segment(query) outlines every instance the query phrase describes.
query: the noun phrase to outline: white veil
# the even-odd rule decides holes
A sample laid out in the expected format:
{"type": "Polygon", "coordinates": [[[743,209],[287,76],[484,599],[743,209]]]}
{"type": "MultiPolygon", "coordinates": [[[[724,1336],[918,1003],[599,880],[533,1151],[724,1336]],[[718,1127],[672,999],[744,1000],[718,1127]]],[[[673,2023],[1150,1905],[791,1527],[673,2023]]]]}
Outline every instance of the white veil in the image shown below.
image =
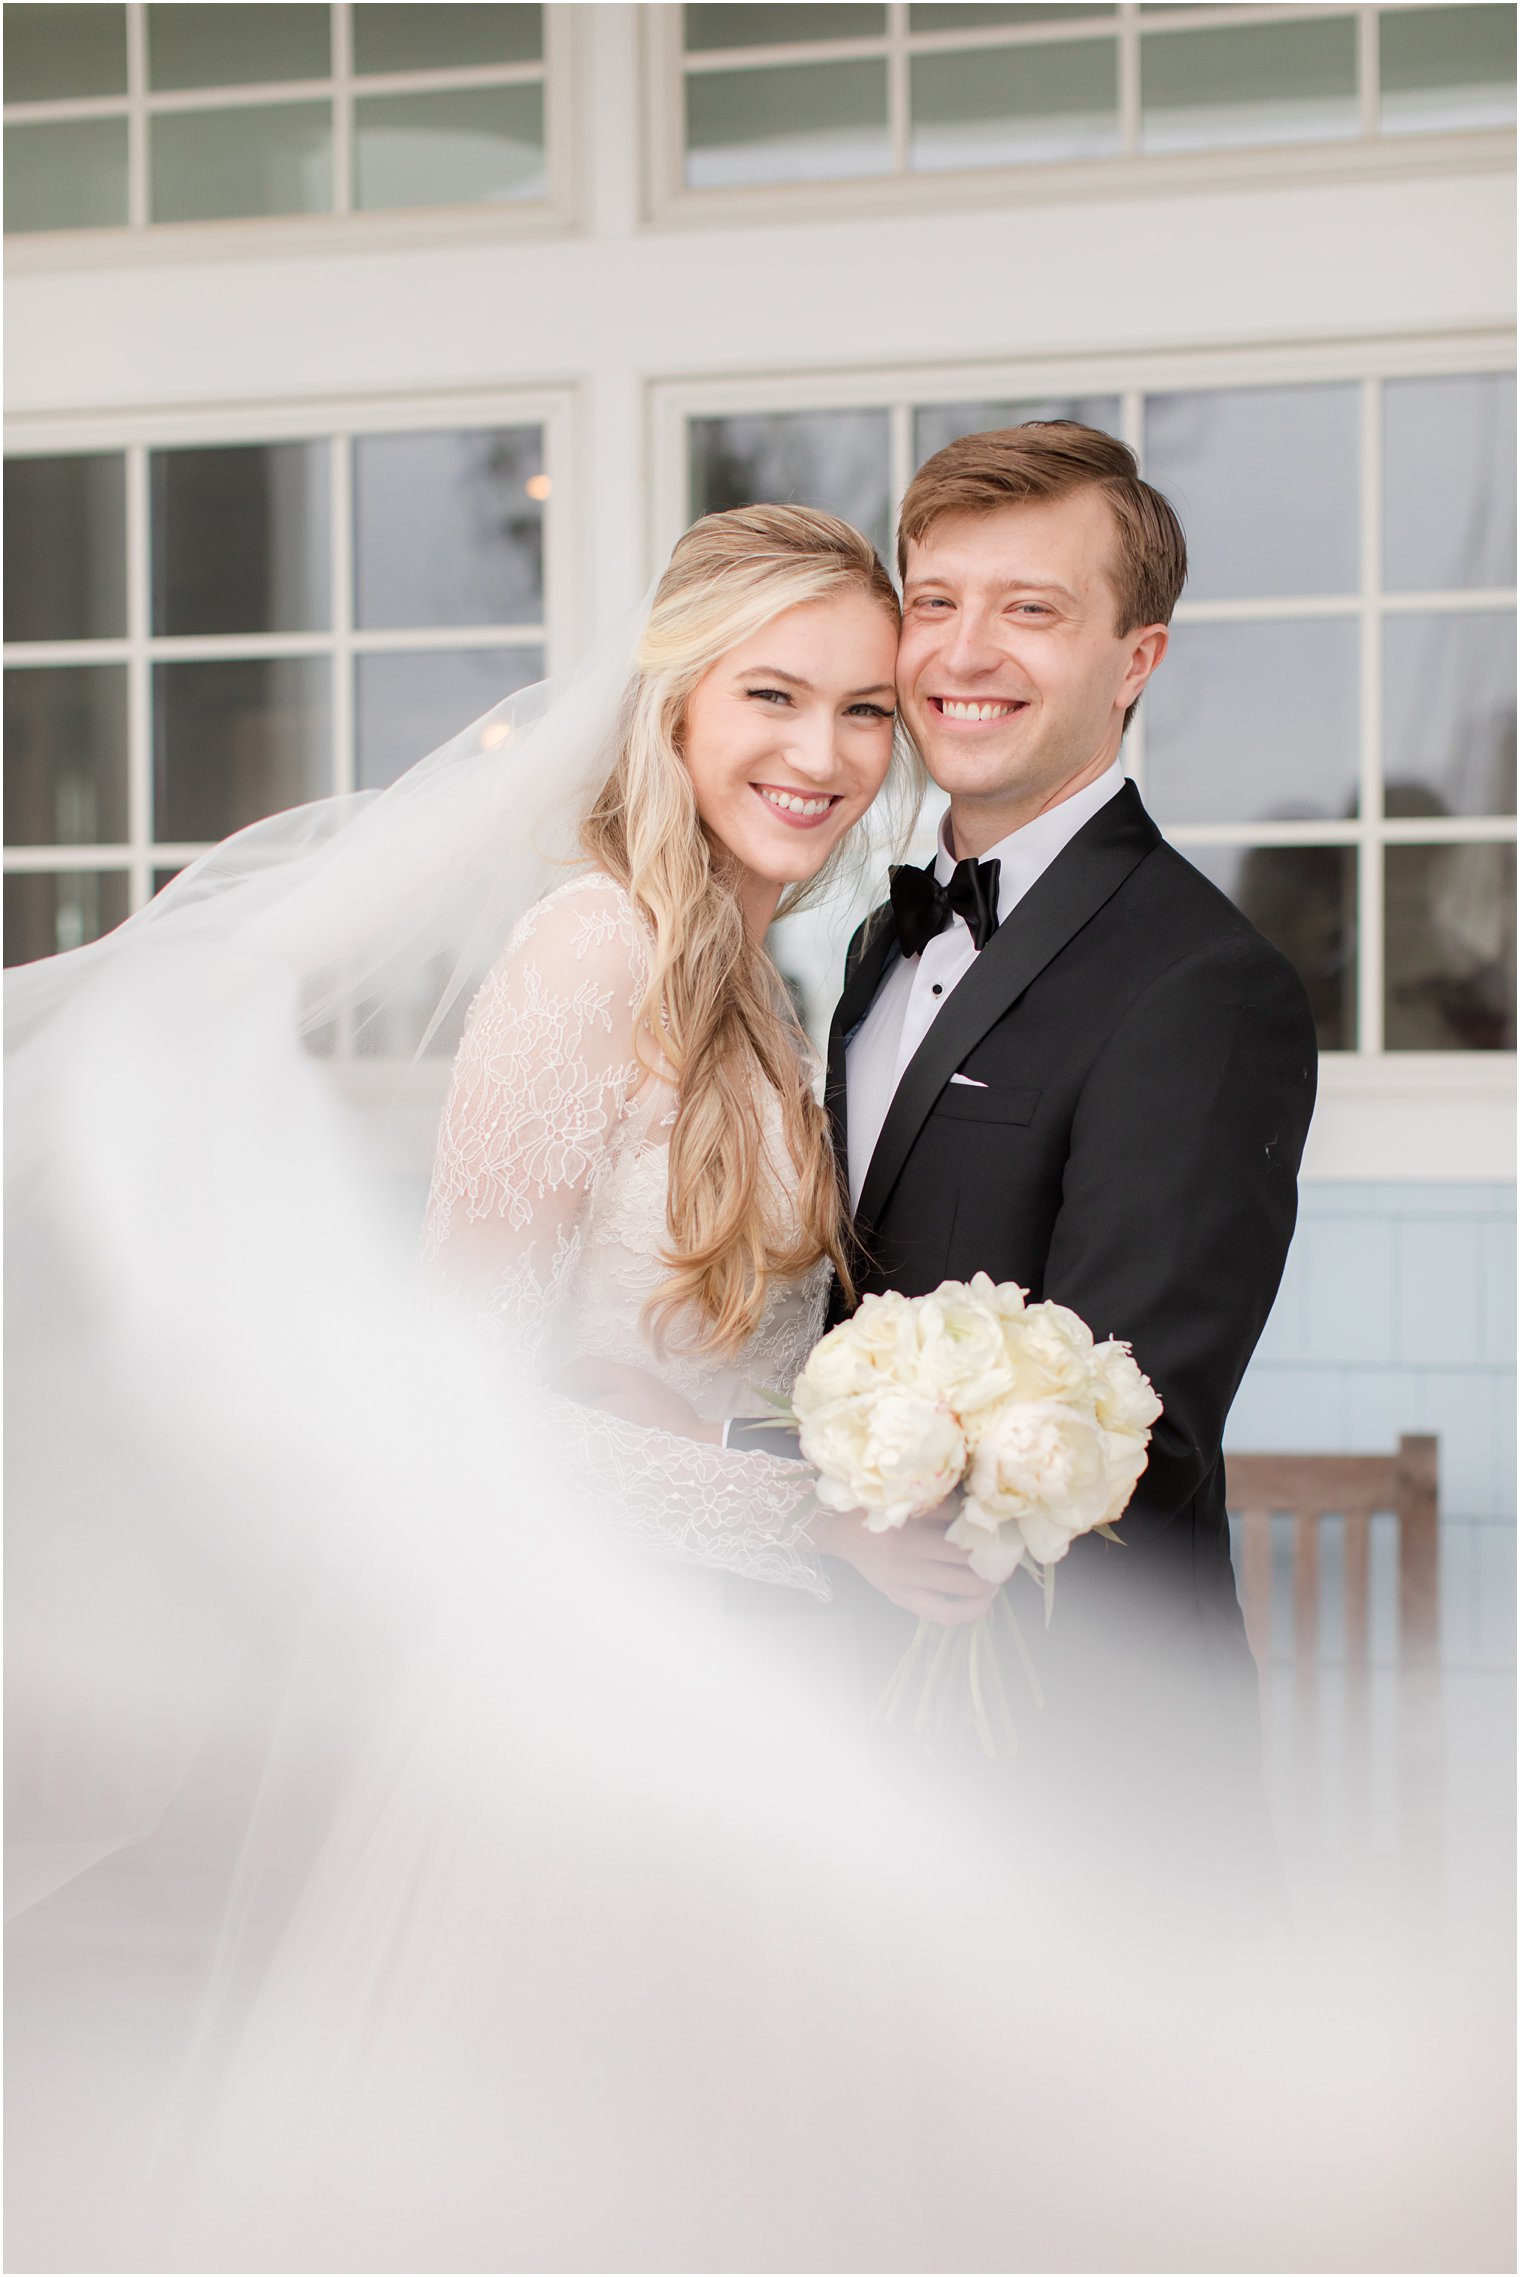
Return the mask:
{"type": "Polygon", "coordinates": [[[1433,2022],[1297,1961],[1295,1999],[1184,1935],[1126,1972],[1122,1891],[1060,1920],[1009,1830],[953,1821],[935,1788],[901,1793],[868,1743],[772,1683],[743,1625],[691,1627],[676,1587],[584,1536],[555,1471],[528,1460],[517,1386],[446,1311],[426,1306],[415,1266],[417,1205],[357,1097],[406,1106],[396,1064],[449,1051],[473,986],[517,917],[574,853],[574,819],[609,761],[639,629],[635,616],[565,683],[510,698],[385,792],[274,817],[206,856],[115,935],[9,980],[8,1773],[11,2264],[37,2268],[1003,2268],[1495,2266],[1498,2113],[1459,2003],[1433,2022]],[[1264,2203],[1256,2170],[1269,2161],[1296,2181],[1264,2203]],[[1467,2079],[1468,2096],[1432,2097],[1432,2077],[1467,2079]],[[1391,2159],[1400,2128],[1424,2155],[1391,2159]]]}

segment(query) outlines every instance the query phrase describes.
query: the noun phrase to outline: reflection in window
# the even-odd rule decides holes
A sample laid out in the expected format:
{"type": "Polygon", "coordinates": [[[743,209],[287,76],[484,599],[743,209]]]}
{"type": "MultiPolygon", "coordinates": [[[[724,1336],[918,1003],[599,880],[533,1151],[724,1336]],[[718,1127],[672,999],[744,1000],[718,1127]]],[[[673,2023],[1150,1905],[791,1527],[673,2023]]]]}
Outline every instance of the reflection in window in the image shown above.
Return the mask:
{"type": "Polygon", "coordinates": [[[1349,136],[1358,131],[1356,20],[1351,15],[1149,33],[1141,42],[1142,146],[1146,151],[1173,151],[1323,140],[1349,136]]]}
{"type": "Polygon", "coordinates": [[[1348,846],[1188,846],[1184,849],[1187,860],[1224,891],[1255,927],[1284,953],[1300,975],[1309,998],[1321,1051],[1353,1049],[1356,1043],[1357,850],[1348,846]]]}
{"type": "Polygon", "coordinates": [[[7,846],[101,845],[125,841],[128,834],[126,675],[125,666],[12,666],[6,670],[4,692],[5,775],[4,834],[7,846]]]}
{"type": "Polygon", "coordinates": [[[1389,813],[1398,812],[1397,794],[1417,789],[1436,803],[1412,811],[1467,815],[1498,815],[1515,813],[1516,714],[1515,621],[1513,613],[1475,613],[1389,616],[1384,625],[1384,748],[1389,813]]]}
{"type": "Polygon", "coordinates": [[[1496,844],[1429,845],[1389,845],[1385,850],[1385,1047],[1391,1050],[1515,1050],[1515,848],[1496,844]]]}
{"type": "Polygon", "coordinates": [[[14,873],[7,877],[4,901],[4,963],[9,967],[79,947],[113,929],[129,915],[129,880],[125,870],[14,873]]]}
{"type": "Polygon", "coordinates": [[[1515,120],[1516,42],[1515,10],[1510,6],[1445,5],[1436,7],[1385,9],[1379,13],[1381,123],[1385,132],[1405,133],[1501,127],[1515,120]]]}
{"type": "Polygon", "coordinates": [[[1359,582],[1359,475],[1360,393],[1354,383],[1316,386],[1231,389],[1155,395],[1146,401],[1144,471],[1175,505],[1186,529],[1189,557],[1188,598],[1198,600],[1354,592],[1359,582]]]}
{"type": "Polygon", "coordinates": [[[327,793],[331,788],[330,666],[325,658],[244,658],[155,664],[153,671],[154,749],[154,836],[170,842],[211,842],[261,818],[327,793]]]}
{"type": "Polygon", "coordinates": [[[166,223],[279,216],[330,211],[333,203],[330,106],[322,101],[169,113],[154,119],[151,135],[150,199],[153,222],[166,223]]]}
{"type": "Polygon", "coordinates": [[[67,457],[15,457],[6,461],[4,493],[4,638],[7,643],[97,639],[123,635],[126,630],[125,459],[118,453],[67,457]]]}
{"type": "Polygon", "coordinates": [[[1120,147],[1117,46],[1106,40],[916,55],[911,66],[911,163],[918,171],[1054,162],[1110,156],[1120,147]]]}
{"type": "Polygon", "coordinates": [[[537,624],[543,613],[542,431],[535,426],[492,430],[364,436],[354,443],[355,576],[357,623],[367,629],[537,624]]]}
{"type": "Polygon", "coordinates": [[[498,204],[545,194],[543,91],[540,85],[510,85],[359,98],[354,105],[354,205],[363,210],[458,204],[498,204]]]}
{"type": "Polygon", "coordinates": [[[811,412],[743,415],[692,420],[690,427],[691,508],[693,516],[756,503],[801,503],[834,513],[866,534],[885,559],[889,553],[889,414],[880,410],[822,410],[811,412]]]}
{"type": "Polygon", "coordinates": [[[330,622],[329,448],[325,443],[291,443],[153,452],[150,458],[154,633],[177,636],[323,630],[330,622]]]}
{"type": "Polygon", "coordinates": [[[8,234],[124,226],[128,218],[128,131],[125,117],[55,120],[45,124],[6,123],[4,160],[5,228],[8,234]]]}
{"type": "Polygon", "coordinates": [[[84,3],[63,7],[51,0],[39,5],[13,0],[4,13],[4,99],[7,104],[123,95],[127,87],[127,27],[125,7],[84,3]]]}
{"type": "Polygon", "coordinates": [[[1337,618],[1265,622],[1181,622],[1174,630],[1172,650],[1142,699],[1146,726],[1146,795],[1158,821],[1167,824],[1349,818],[1357,812],[1359,725],[1359,628],[1354,620],[1337,618]]]}
{"type": "Polygon", "coordinates": [[[886,172],[892,163],[887,121],[887,74],[884,59],[819,63],[692,75],[687,80],[687,142],[685,180],[693,189],[848,178],[886,172]]]}
{"type": "Polygon", "coordinates": [[[1516,578],[1516,390],[1513,372],[1391,380],[1383,387],[1383,505],[1384,583],[1390,591],[1430,591],[1466,588],[1511,588],[1516,578]]]}
{"type": "Polygon", "coordinates": [[[360,789],[384,788],[421,757],[445,743],[508,696],[544,676],[543,650],[536,647],[510,650],[486,649],[454,652],[398,651],[360,656],[356,663],[357,756],[356,781],[360,789]]]}

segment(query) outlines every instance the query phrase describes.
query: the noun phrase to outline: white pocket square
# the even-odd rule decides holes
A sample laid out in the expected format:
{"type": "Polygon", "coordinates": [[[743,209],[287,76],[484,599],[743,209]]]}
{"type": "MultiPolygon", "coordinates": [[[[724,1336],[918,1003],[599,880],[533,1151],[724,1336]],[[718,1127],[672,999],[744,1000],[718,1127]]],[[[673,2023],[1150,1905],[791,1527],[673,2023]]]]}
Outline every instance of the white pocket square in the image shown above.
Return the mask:
{"type": "Polygon", "coordinates": [[[962,1073],[956,1072],[950,1078],[951,1083],[961,1085],[979,1088],[988,1088],[987,1083],[979,1079],[972,1078],[962,1073]]]}

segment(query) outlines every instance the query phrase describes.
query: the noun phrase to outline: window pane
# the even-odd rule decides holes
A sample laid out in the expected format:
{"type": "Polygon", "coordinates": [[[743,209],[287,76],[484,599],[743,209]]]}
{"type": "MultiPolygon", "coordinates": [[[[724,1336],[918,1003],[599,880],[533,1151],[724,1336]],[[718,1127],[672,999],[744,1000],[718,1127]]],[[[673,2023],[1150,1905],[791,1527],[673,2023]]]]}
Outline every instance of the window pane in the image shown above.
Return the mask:
{"type": "Polygon", "coordinates": [[[4,98],[7,103],[106,96],[125,93],[127,85],[126,10],[124,6],[76,5],[27,5],[15,0],[4,12],[4,98]]]}
{"type": "Polygon", "coordinates": [[[690,425],[691,506],[693,516],[756,503],[802,503],[836,514],[866,534],[885,559],[890,542],[889,415],[883,410],[825,411],[694,419],[690,425]]]}
{"type": "Polygon", "coordinates": [[[331,787],[329,666],[324,658],[167,662],[154,666],[154,836],[161,841],[215,841],[259,818],[325,794],[331,787]]]}
{"type": "Polygon", "coordinates": [[[1355,847],[1223,847],[1190,845],[1181,849],[1188,860],[1234,901],[1239,909],[1295,966],[1308,994],[1321,1050],[1355,1049],[1357,1039],[1356,988],[1357,856],[1355,847]]]}
{"type": "Polygon", "coordinates": [[[128,835],[126,671],[124,666],[8,668],[4,677],[4,833],[7,846],[94,845],[124,842],[128,835]]]}
{"type": "Polygon", "coordinates": [[[1490,815],[1514,814],[1516,742],[1515,619],[1511,612],[1484,612],[1471,615],[1388,616],[1384,621],[1384,744],[1390,812],[1490,815]],[[1417,795],[1418,804],[1399,806],[1393,792],[1417,795]]]}
{"type": "Polygon", "coordinates": [[[354,105],[355,203],[360,209],[503,202],[545,194],[543,89],[537,84],[359,99],[354,105]]]}
{"type": "Polygon", "coordinates": [[[784,0],[775,0],[773,5],[688,5],[685,9],[685,46],[689,52],[877,36],[886,30],[886,8],[880,5],[832,4],[832,0],[817,0],[817,4],[787,5],[784,0]]]}
{"type": "Polygon", "coordinates": [[[686,183],[695,188],[847,178],[889,171],[891,161],[886,119],[886,66],[884,61],[825,63],[688,76],[686,183]]]}
{"type": "Polygon", "coordinates": [[[324,102],[156,115],[150,121],[152,219],[159,223],[268,216],[332,210],[331,107],[324,102]]]}
{"type": "Polygon", "coordinates": [[[498,63],[509,64],[539,60],[543,52],[543,9],[535,5],[449,4],[449,0],[430,0],[428,5],[372,4],[362,0],[352,11],[355,69],[361,74],[446,69],[498,63]]]}
{"type": "Polygon", "coordinates": [[[978,4],[978,0],[916,0],[909,10],[909,28],[912,33],[927,33],[1062,21],[1068,22],[1075,18],[1112,17],[1118,13],[1114,5],[1078,4],[1078,0],[1068,0],[1068,4],[1024,5],[978,4]]]}
{"type": "Polygon", "coordinates": [[[329,447],[324,443],[295,443],[167,451],[150,453],[154,633],[166,635],[244,634],[325,629],[329,623],[329,447]]]}
{"type": "Polygon", "coordinates": [[[1278,623],[1182,623],[1174,629],[1173,648],[1144,696],[1146,800],[1162,824],[1352,817],[1358,810],[1359,629],[1355,620],[1309,620],[1278,623]]]}
{"type": "Polygon", "coordinates": [[[1468,587],[1512,588],[1516,571],[1516,392],[1513,372],[1392,381],[1383,388],[1384,472],[1384,580],[1390,591],[1421,591],[1468,587]]]}
{"type": "Polygon", "coordinates": [[[1390,846],[1385,849],[1385,1044],[1391,1050],[1515,1049],[1515,850],[1511,845],[1470,845],[1390,846]]]}
{"type": "Polygon", "coordinates": [[[1145,472],[1177,508],[1189,540],[1189,598],[1207,599],[1349,593],[1358,588],[1360,391],[1353,384],[1192,392],[1151,397],[1145,408],[1145,472]]]}
{"type": "Polygon", "coordinates": [[[446,653],[428,652],[371,654],[357,658],[357,782],[364,789],[385,787],[424,755],[443,744],[510,694],[544,677],[544,656],[541,648],[446,653]]]}
{"type": "Polygon", "coordinates": [[[357,623],[367,629],[539,623],[543,613],[543,564],[542,435],[537,426],[484,431],[361,437],[354,444],[357,623]]]}
{"type": "Polygon", "coordinates": [[[125,226],[128,218],[127,125],[125,118],[98,118],[7,126],[4,151],[5,232],[15,234],[65,229],[125,226]]]}
{"type": "Polygon", "coordinates": [[[1392,132],[1449,130],[1509,124],[1515,119],[1516,13],[1510,6],[1443,6],[1381,11],[1378,19],[1383,129],[1392,132]]]}
{"type": "Polygon", "coordinates": [[[4,963],[9,967],[75,948],[110,931],[129,915],[130,879],[125,871],[67,871],[36,874],[8,873],[4,882],[4,963]]]}
{"type": "Polygon", "coordinates": [[[1038,420],[1072,420],[1116,434],[1120,418],[1119,400],[1114,396],[1048,398],[1018,403],[985,403],[921,406],[914,413],[915,466],[919,465],[950,442],[972,434],[983,433],[1038,420]]]}
{"type": "Polygon", "coordinates": [[[147,6],[148,83],[154,91],[328,78],[331,70],[330,9],[302,0],[289,4],[192,4],[192,0],[174,0],[174,4],[147,6]]]}
{"type": "Polygon", "coordinates": [[[125,460],[120,454],[73,457],[19,457],[6,460],[4,507],[4,640],[11,642],[122,637],[126,631],[125,460]]]}
{"type": "Polygon", "coordinates": [[[1119,149],[1117,44],[1103,40],[915,56],[911,64],[911,164],[920,171],[1039,162],[1108,155],[1119,149]]]}
{"type": "Polygon", "coordinates": [[[1142,40],[1142,147],[1154,151],[1317,140],[1353,135],[1357,132],[1356,25],[1350,17],[1221,27],[1152,34],[1142,40]]]}

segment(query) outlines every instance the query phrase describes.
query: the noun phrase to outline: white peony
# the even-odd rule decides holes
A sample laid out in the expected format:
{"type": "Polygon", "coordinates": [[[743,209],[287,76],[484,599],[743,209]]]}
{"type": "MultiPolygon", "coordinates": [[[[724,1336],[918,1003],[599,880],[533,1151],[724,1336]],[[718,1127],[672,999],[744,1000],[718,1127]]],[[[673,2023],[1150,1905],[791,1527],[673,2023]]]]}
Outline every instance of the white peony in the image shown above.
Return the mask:
{"type": "Polygon", "coordinates": [[[1026,1545],[1016,1521],[999,1519],[973,1500],[965,1499],[946,1533],[949,1542],[966,1550],[971,1570],[980,1578],[999,1585],[1008,1580],[1026,1556],[1026,1545]]]}
{"type": "Polygon", "coordinates": [[[968,1483],[969,1499],[997,1520],[1015,1522],[1031,1557],[1047,1565],[1064,1557],[1073,1537],[1107,1521],[1116,1493],[1103,1433],[1090,1414],[1060,1399],[1028,1400],[1021,1397],[1007,1403],[987,1422],[974,1453],[968,1483]]]}
{"type": "Polygon", "coordinates": [[[942,1405],[883,1379],[879,1386],[848,1397],[817,1404],[805,1414],[798,1404],[801,1451],[820,1473],[816,1491],[820,1502],[837,1511],[863,1511],[867,1530],[884,1531],[942,1502],[960,1479],[966,1462],[966,1442],[953,1414],[942,1405]]]}
{"type": "Polygon", "coordinates": [[[799,1419],[828,1403],[866,1391],[887,1378],[906,1380],[911,1373],[917,1350],[915,1302],[895,1292],[865,1296],[855,1314],[827,1333],[814,1348],[793,1390],[793,1408],[799,1419]]]}
{"type": "MultiPolygon", "coordinates": [[[[918,1350],[914,1378],[920,1389],[950,1407],[962,1421],[1007,1396],[1013,1385],[1002,1319],[975,1287],[946,1281],[919,1304],[916,1321],[918,1350]]],[[[984,1276],[978,1277],[991,1292],[994,1285],[984,1276]]]]}
{"type": "Polygon", "coordinates": [[[1148,1438],[1149,1430],[1162,1413],[1162,1404],[1132,1356],[1129,1344],[1111,1339],[1095,1346],[1091,1356],[1092,1384],[1097,1420],[1106,1430],[1148,1438]]]}
{"type": "Polygon", "coordinates": [[[1003,1337],[1007,1347],[1011,1398],[1022,1400],[1064,1399],[1086,1403],[1091,1397],[1093,1341],[1091,1329],[1065,1306],[1046,1302],[1004,1316],[1003,1337]]]}

